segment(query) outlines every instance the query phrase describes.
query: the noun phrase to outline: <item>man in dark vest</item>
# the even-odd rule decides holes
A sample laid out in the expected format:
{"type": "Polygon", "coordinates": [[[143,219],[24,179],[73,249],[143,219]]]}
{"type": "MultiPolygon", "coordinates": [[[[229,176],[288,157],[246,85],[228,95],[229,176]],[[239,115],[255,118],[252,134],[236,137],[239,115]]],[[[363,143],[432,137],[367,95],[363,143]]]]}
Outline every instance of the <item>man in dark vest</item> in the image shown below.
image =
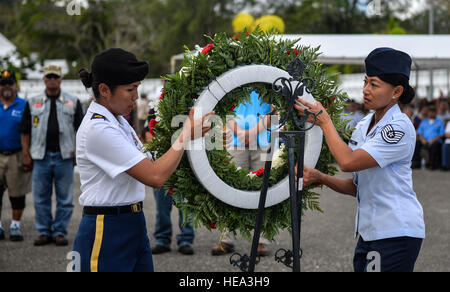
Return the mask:
{"type": "Polygon", "coordinates": [[[73,209],[73,186],[75,142],[75,134],[82,121],[83,115],[81,104],[77,98],[61,91],[62,74],[59,66],[49,65],[44,70],[44,81],[46,89],[42,94],[30,98],[24,113],[21,128],[24,157],[24,166],[29,169],[33,168],[32,187],[36,216],[36,228],[41,235],[33,242],[36,247],[54,242],[60,246],[68,245],[67,234],[67,227],[71,218],[73,209]],[[55,218],[52,218],[52,195],[53,183],[55,187],[57,204],[55,218]]]}

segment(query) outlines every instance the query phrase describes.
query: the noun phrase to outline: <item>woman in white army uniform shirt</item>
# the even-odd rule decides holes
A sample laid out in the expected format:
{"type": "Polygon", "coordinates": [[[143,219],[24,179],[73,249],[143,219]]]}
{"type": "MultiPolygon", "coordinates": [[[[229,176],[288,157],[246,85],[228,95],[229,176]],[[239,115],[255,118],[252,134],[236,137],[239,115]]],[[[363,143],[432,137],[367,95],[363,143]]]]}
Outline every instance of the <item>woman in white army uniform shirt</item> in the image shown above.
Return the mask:
{"type": "Polygon", "coordinates": [[[82,193],[79,200],[83,207],[83,215],[73,249],[81,255],[81,271],[140,271],[153,271],[152,255],[142,208],[142,202],[145,198],[145,185],[160,188],[177,168],[184,152],[184,145],[195,138],[194,134],[202,135],[210,128],[202,126],[204,121],[211,113],[194,122],[192,109],[179,137],[169,151],[156,161],[152,161],[141,151],[143,147],[134,131],[122,116],[130,113],[138,96],[137,88],[149,71],[147,62],[138,62],[134,55],[121,49],[109,49],[97,55],[92,64],[92,74],[85,70],[80,70],[80,77],[84,85],[88,88],[92,87],[96,99],[91,104],[77,134],[77,160],[80,176],[82,193]]]}
{"type": "MultiPolygon", "coordinates": [[[[315,169],[304,168],[304,186],[319,182],[340,193],[356,197],[358,204],[356,218],[355,236],[360,235],[356,248],[353,262],[355,271],[375,270],[380,271],[413,271],[425,233],[425,228],[422,208],[413,190],[411,164],[416,138],[415,130],[409,118],[401,112],[398,103],[408,104],[413,98],[416,92],[408,85],[412,60],[406,53],[389,48],[377,48],[366,59],[366,74],[363,91],[365,108],[375,112],[366,116],[356,127],[348,146],[340,138],[329,116],[321,104],[313,105],[299,99],[301,103],[315,113],[323,111],[319,116],[317,123],[323,130],[329,148],[342,171],[355,173],[353,179],[344,180],[326,175],[315,169]]],[[[295,105],[300,114],[304,114],[303,106],[295,105]]]]}

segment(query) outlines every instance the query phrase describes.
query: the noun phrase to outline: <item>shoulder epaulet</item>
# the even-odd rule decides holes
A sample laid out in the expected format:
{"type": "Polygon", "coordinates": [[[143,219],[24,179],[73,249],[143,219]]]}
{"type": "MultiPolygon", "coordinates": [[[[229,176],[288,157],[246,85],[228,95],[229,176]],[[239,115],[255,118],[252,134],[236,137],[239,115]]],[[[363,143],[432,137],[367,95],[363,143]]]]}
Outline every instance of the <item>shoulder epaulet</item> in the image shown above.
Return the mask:
{"type": "Polygon", "coordinates": [[[91,120],[96,119],[102,119],[106,121],[108,121],[108,119],[104,116],[100,114],[96,113],[94,113],[91,118],[91,120]]]}

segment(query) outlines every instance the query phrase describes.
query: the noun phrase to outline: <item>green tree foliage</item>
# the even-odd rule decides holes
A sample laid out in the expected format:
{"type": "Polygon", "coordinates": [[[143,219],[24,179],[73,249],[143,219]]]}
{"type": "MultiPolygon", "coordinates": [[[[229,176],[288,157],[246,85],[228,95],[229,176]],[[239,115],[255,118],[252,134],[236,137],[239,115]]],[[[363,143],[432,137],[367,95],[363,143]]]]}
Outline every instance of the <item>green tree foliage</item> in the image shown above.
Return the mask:
{"type": "Polygon", "coordinates": [[[286,33],[327,33],[331,34],[354,33],[360,33],[367,32],[369,28],[364,26],[364,23],[367,22],[367,18],[363,10],[359,9],[358,5],[362,4],[363,1],[353,0],[354,1],[344,0],[299,0],[295,1],[291,1],[286,4],[280,4],[276,9],[277,13],[283,15],[286,23],[287,29],[286,33]]]}
{"type": "MultiPolygon", "coordinates": [[[[244,10],[250,11],[255,18],[267,14],[275,14],[283,18],[286,24],[286,33],[297,34],[311,33],[320,34],[349,33],[428,33],[428,11],[424,11],[405,19],[398,19],[398,13],[408,8],[408,0],[381,0],[381,14],[373,16],[367,14],[366,8],[368,0],[281,0],[270,1],[248,0],[109,0],[88,0],[89,7],[82,7],[80,16],[67,14],[66,7],[70,0],[0,0],[0,31],[17,46],[23,56],[38,52],[39,60],[52,59],[66,59],[71,66],[69,76],[74,78],[81,67],[88,67],[96,53],[110,47],[121,47],[135,53],[140,58],[151,62],[151,77],[158,77],[170,71],[170,57],[184,51],[183,45],[193,48],[196,44],[203,46],[207,41],[204,35],[213,35],[219,32],[232,33],[232,21],[236,14],[244,10]]],[[[448,0],[433,0],[435,4],[435,33],[449,33],[450,5],[448,0]]]]}
{"type": "MultiPolygon", "coordinates": [[[[432,0],[434,7],[434,34],[450,34],[450,0],[432,0]]],[[[429,34],[429,8],[405,20],[402,25],[409,33],[422,34],[429,34]]]]}
{"type": "MultiPolygon", "coordinates": [[[[65,59],[71,64],[89,64],[94,55],[108,46],[108,37],[114,30],[112,15],[113,11],[112,3],[92,1],[88,9],[82,9],[82,16],[68,16],[65,5],[55,5],[54,1],[42,0],[34,0],[32,1],[24,1],[19,5],[20,1],[3,1],[1,7],[2,15],[10,15],[10,19],[0,23],[2,32],[21,50],[26,53],[37,52],[41,60],[50,59],[65,59]]],[[[76,71],[76,66],[72,71],[76,71]]]]}
{"type": "Polygon", "coordinates": [[[183,45],[193,46],[197,44],[202,45],[207,41],[203,36],[207,34],[211,35],[219,31],[231,32],[231,20],[238,9],[242,9],[244,4],[233,5],[233,1],[221,0],[199,0],[194,2],[185,0],[138,0],[132,1],[112,0],[108,1],[100,0],[90,0],[88,8],[81,8],[81,16],[67,14],[66,6],[71,0],[40,0],[26,1],[0,0],[1,9],[0,26],[0,31],[18,46],[27,52],[38,52],[41,59],[67,59],[69,63],[75,65],[72,69],[70,75],[75,76],[78,70],[89,65],[96,53],[110,47],[121,47],[135,53],[139,58],[150,60],[152,67],[151,76],[158,77],[168,72],[170,57],[184,51],[183,45]]]}

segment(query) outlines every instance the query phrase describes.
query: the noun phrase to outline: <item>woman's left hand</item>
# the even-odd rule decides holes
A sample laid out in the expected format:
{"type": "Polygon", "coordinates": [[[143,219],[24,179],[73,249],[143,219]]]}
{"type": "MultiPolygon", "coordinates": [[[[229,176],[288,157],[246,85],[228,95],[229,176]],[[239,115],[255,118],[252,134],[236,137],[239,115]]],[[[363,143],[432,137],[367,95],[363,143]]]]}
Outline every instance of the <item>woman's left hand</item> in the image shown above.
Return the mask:
{"type": "MultiPolygon", "coordinates": [[[[317,117],[316,124],[317,126],[321,127],[327,122],[331,121],[330,117],[325,109],[319,101],[316,101],[316,105],[314,105],[300,98],[297,101],[307,107],[307,110],[312,113],[317,114],[321,112],[317,117]]],[[[294,104],[295,109],[296,108],[300,115],[305,115],[305,108],[297,104],[294,104]]],[[[307,121],[311,123],[315,122],[314,121],[314,116],[310,115],[307,121]]]]}
{"type": "MultiPolygon", "coordinates": [[[[320,183],[321,172],[319,170],[315,169],[308,168],[305,166],[304,165],[303,174],[303,186],[309,186],[315,183],[320,183]]],[[[298,168],[296,164],[295,169],[295,175],[297,178],[297,170],[298,168]]]]}

